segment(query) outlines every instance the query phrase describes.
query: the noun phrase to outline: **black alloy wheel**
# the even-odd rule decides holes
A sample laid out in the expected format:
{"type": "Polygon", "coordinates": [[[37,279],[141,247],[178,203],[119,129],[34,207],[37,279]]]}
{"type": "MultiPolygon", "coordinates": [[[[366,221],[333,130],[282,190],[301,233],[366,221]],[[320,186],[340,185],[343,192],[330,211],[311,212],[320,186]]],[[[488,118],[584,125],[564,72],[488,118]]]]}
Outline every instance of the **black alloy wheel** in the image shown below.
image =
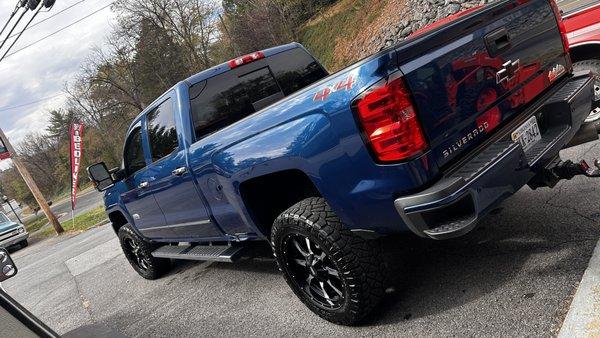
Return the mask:
{"type": "Polygon", "coordinates": [[[345,299],[343,291],[345,288],[338,269],[322,248],[307,237],[300,234],[289,234],[284,241],[284,257],[286,266],[298,287],[314,302],[321,307],[328,309],[335,309],[340,308],[345,299]]]}

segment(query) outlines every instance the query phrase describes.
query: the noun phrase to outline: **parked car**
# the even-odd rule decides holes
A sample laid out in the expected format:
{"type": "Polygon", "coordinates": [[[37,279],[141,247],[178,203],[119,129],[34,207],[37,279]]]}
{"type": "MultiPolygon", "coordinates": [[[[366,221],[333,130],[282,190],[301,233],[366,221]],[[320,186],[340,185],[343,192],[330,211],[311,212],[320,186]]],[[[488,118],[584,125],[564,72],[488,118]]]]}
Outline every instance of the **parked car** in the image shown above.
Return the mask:
{"type": "MultiPolygon", "coordinates": [[[[567,34],[573,66],[575,70],[589,70],[600,76],[600,0],[560,0],[558,4],[562,14],[567,34]]],[[[595,103],[592,108],[591,113],[587,120],[588,122],[600,120],[600,106],[595,103]]],[[[595,101],[600,101],[600,81],[595,81],[594,88],[595,101]]]]}
{"type": "Polygon", "coordinates": [[[28,246],[28,240],[29,234],[23,224],[17,223],[10,220],[4,213],[0,212],[0,248],[5,248],[12,247],[16,245],[20,246],[22,248],[28,246]]]}
{"type": "Polygon", "coordinates": [[[101,162],[87,169],[98,190],[105,191],[105,207],[128,261],[143,278],[154,279],[167,273],[171,259],[234,261],[253,241],[269,241],[286,282],[308,308],[329,321],[348,325],[357,323],[375,307],[384,294],[387,269],[379,239],[390,234],[405,234],[439,240],[461,236],[472,230],[483,216],[523,186],[554,186],[558,180],[580,175],[597,176],[599,171],[577,163],[559,161],[559,150],[566,145],[598,139],[598,133],[579,135],[592,104],[592,78],[588,72],[573,74],[566,34],[556,3],[546,0],[505,0],[475,9],[330,75],[301,45],[294,43],[246,55],[200,73],[177,84],[150,105],[133,122],[126,135],[122,167],[111,171],[101,162]]]}

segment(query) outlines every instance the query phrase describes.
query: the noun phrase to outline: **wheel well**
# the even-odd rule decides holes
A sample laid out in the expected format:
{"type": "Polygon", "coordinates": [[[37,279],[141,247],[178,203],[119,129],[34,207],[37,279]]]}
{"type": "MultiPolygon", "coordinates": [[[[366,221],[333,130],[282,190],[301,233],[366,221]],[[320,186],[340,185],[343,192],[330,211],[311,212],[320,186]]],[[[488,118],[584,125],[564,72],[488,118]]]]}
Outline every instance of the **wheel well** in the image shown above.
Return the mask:
{"type": "Polygon", "coordinates": [[[245,205],[255,224],[264,236],[269,236],[273,222],[278,215],[289,207],[302,200],[309,197],[321,197],[320,193],[308,176],[303,172],[299,170],[287,170],[259,177],[243,182],[240,186],[240,192],[245,205]]]}
{"type": "Polygon", "coordinates": [[[108,217],[112,224],[113,230],[114,228],[115,233],[118,233],[119,229],[119,228],[128,223],[127,220],[122,213],[118,211],[114,211],[114,212],[109,213],[108,217]]]}
{"type": "Polygon", "coordinates": [[[570,48],[570,53],[572,61],[576,62],[588,59],[598,59],[600,52],[600,44],[586,44],[570,48]]]}

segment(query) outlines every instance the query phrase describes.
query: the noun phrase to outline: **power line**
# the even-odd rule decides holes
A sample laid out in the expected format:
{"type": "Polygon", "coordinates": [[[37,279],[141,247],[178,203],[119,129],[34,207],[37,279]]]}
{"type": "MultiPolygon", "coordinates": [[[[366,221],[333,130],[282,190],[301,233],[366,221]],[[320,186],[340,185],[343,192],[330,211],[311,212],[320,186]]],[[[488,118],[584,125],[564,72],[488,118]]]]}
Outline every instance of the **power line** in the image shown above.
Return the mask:
{"type": "Polygon", "coordinates": [[[0,35],[2,35],[2,34],[12,19],[16,14],[18,11],[20,3],[20,0],[18,0],[16,5],[15,8],[11,14],[3,27],[0,31],[0,35]]]}
{"type": "Polygon", "coordinates": [[[30,47],[50,37],[55,35],[60,32],[64,31],[66,29],[86,19],[111,6],[112,2],[87,15],[66,26],[63,27],[58,30],[43,37],[36,41],[17,50],[5,56],[9,57],[30,47]]]}
{"type": "MultiPolygon", "coordinates": [[[[47,17],[33,24],[27,28],[25,29],[30,29],[64,12],[72,8],[81,3],[87,1],[85,0],[80,0],[59,11],[50,16],[47,17]]],[[[14,34],[9,36],[8,35],[7,39],[15,36],[18,34],[14,34]]]]}
{"type": "Polygon", "coordinates": [[[0,109],[0,112],[16,109],[31,105],[49,100],[60,96],[64,96],[65,94],[63,93],[58,94],[33,101],[22,104],[21,104],[0,109]]]}
{"type": "MultiPolygon", "coordinates": [[[[5,53],[0,58],[0,62],[6,57],[9,52],[19,39],[31,23],[40,12],[44,6],[40,6],[39,8],[30,19],[26,24],[25,26],[18,35],[13,41],[7,49],[5,53]]],[[[5,41],[9,40],[7,38],[5,41]]]]}
{"type": "MultiPolygon", "coordinates": [[[[27,12],[27,10],[24,10],[17,20],[16,22],[8,33],[8,35],[11,35],[14,30],[18,25],[21,20],[27,12]]],[[[0,50],[8,40],[8,38],[5,38],[0,45],[0,50]]]]}

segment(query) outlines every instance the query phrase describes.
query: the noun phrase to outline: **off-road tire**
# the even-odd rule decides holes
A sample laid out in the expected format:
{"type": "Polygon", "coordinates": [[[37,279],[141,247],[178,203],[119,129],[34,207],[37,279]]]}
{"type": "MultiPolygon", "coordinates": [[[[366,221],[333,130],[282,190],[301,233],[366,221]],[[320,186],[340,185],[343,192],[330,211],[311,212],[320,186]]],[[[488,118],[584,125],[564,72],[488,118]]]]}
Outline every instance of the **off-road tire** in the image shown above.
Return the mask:
{"type": "Polygon", "coordinates": [[[24,240],[20,242],[19,243],[20,248],[24,248],[28,246],[28,240],[24,240]]]}
{"type": "Polygon", "coordinates": [[[594,74],[599,75],[600,75],[600,59],[586,59],[588,60],[584,60],[573,63],[573,70],[576,71],[591,70],[594,74]]]}
{"type": "Polygon", "coordinates": [[[165,275],[170,269],[170,260],[168,259],[152,257],[151,253],[159,246],[149,242],[140,236],[135,232],[130,224],[125,224],[118,230],[118,237],[123,251],[127,259],[135,271],[141,276],[146,279],[152,280],[157,279],[165,275]],[[145,267],[141,266],[136,255],[133,251],[130,240],[137,244],[139,258],[143,257],[145,267]]]}
{"type": "Polygon", "coordinates": [[[331,322],[344,325],[354,325],[359,323],[379,302],[385,292],[385,277],[387,270],[381,252],[381,248],[378,240],[366,240],[345,229],[342,223],[323,198],[312,197],[301,201],[281,213],[274,222],[271,232],[271,244],[278,266],[282,272],[286,281],[293,291],[309,309],[321,317],[331,322]],[[339,308],[325,308],[313,300],[304,289],[300,287],[291,272],[290,263],[286,259],[286,238],[300,235],[307,238],[328,256],[328,261],[333,263],[338,270],[341,281],[343,297],[339,308]]]}

